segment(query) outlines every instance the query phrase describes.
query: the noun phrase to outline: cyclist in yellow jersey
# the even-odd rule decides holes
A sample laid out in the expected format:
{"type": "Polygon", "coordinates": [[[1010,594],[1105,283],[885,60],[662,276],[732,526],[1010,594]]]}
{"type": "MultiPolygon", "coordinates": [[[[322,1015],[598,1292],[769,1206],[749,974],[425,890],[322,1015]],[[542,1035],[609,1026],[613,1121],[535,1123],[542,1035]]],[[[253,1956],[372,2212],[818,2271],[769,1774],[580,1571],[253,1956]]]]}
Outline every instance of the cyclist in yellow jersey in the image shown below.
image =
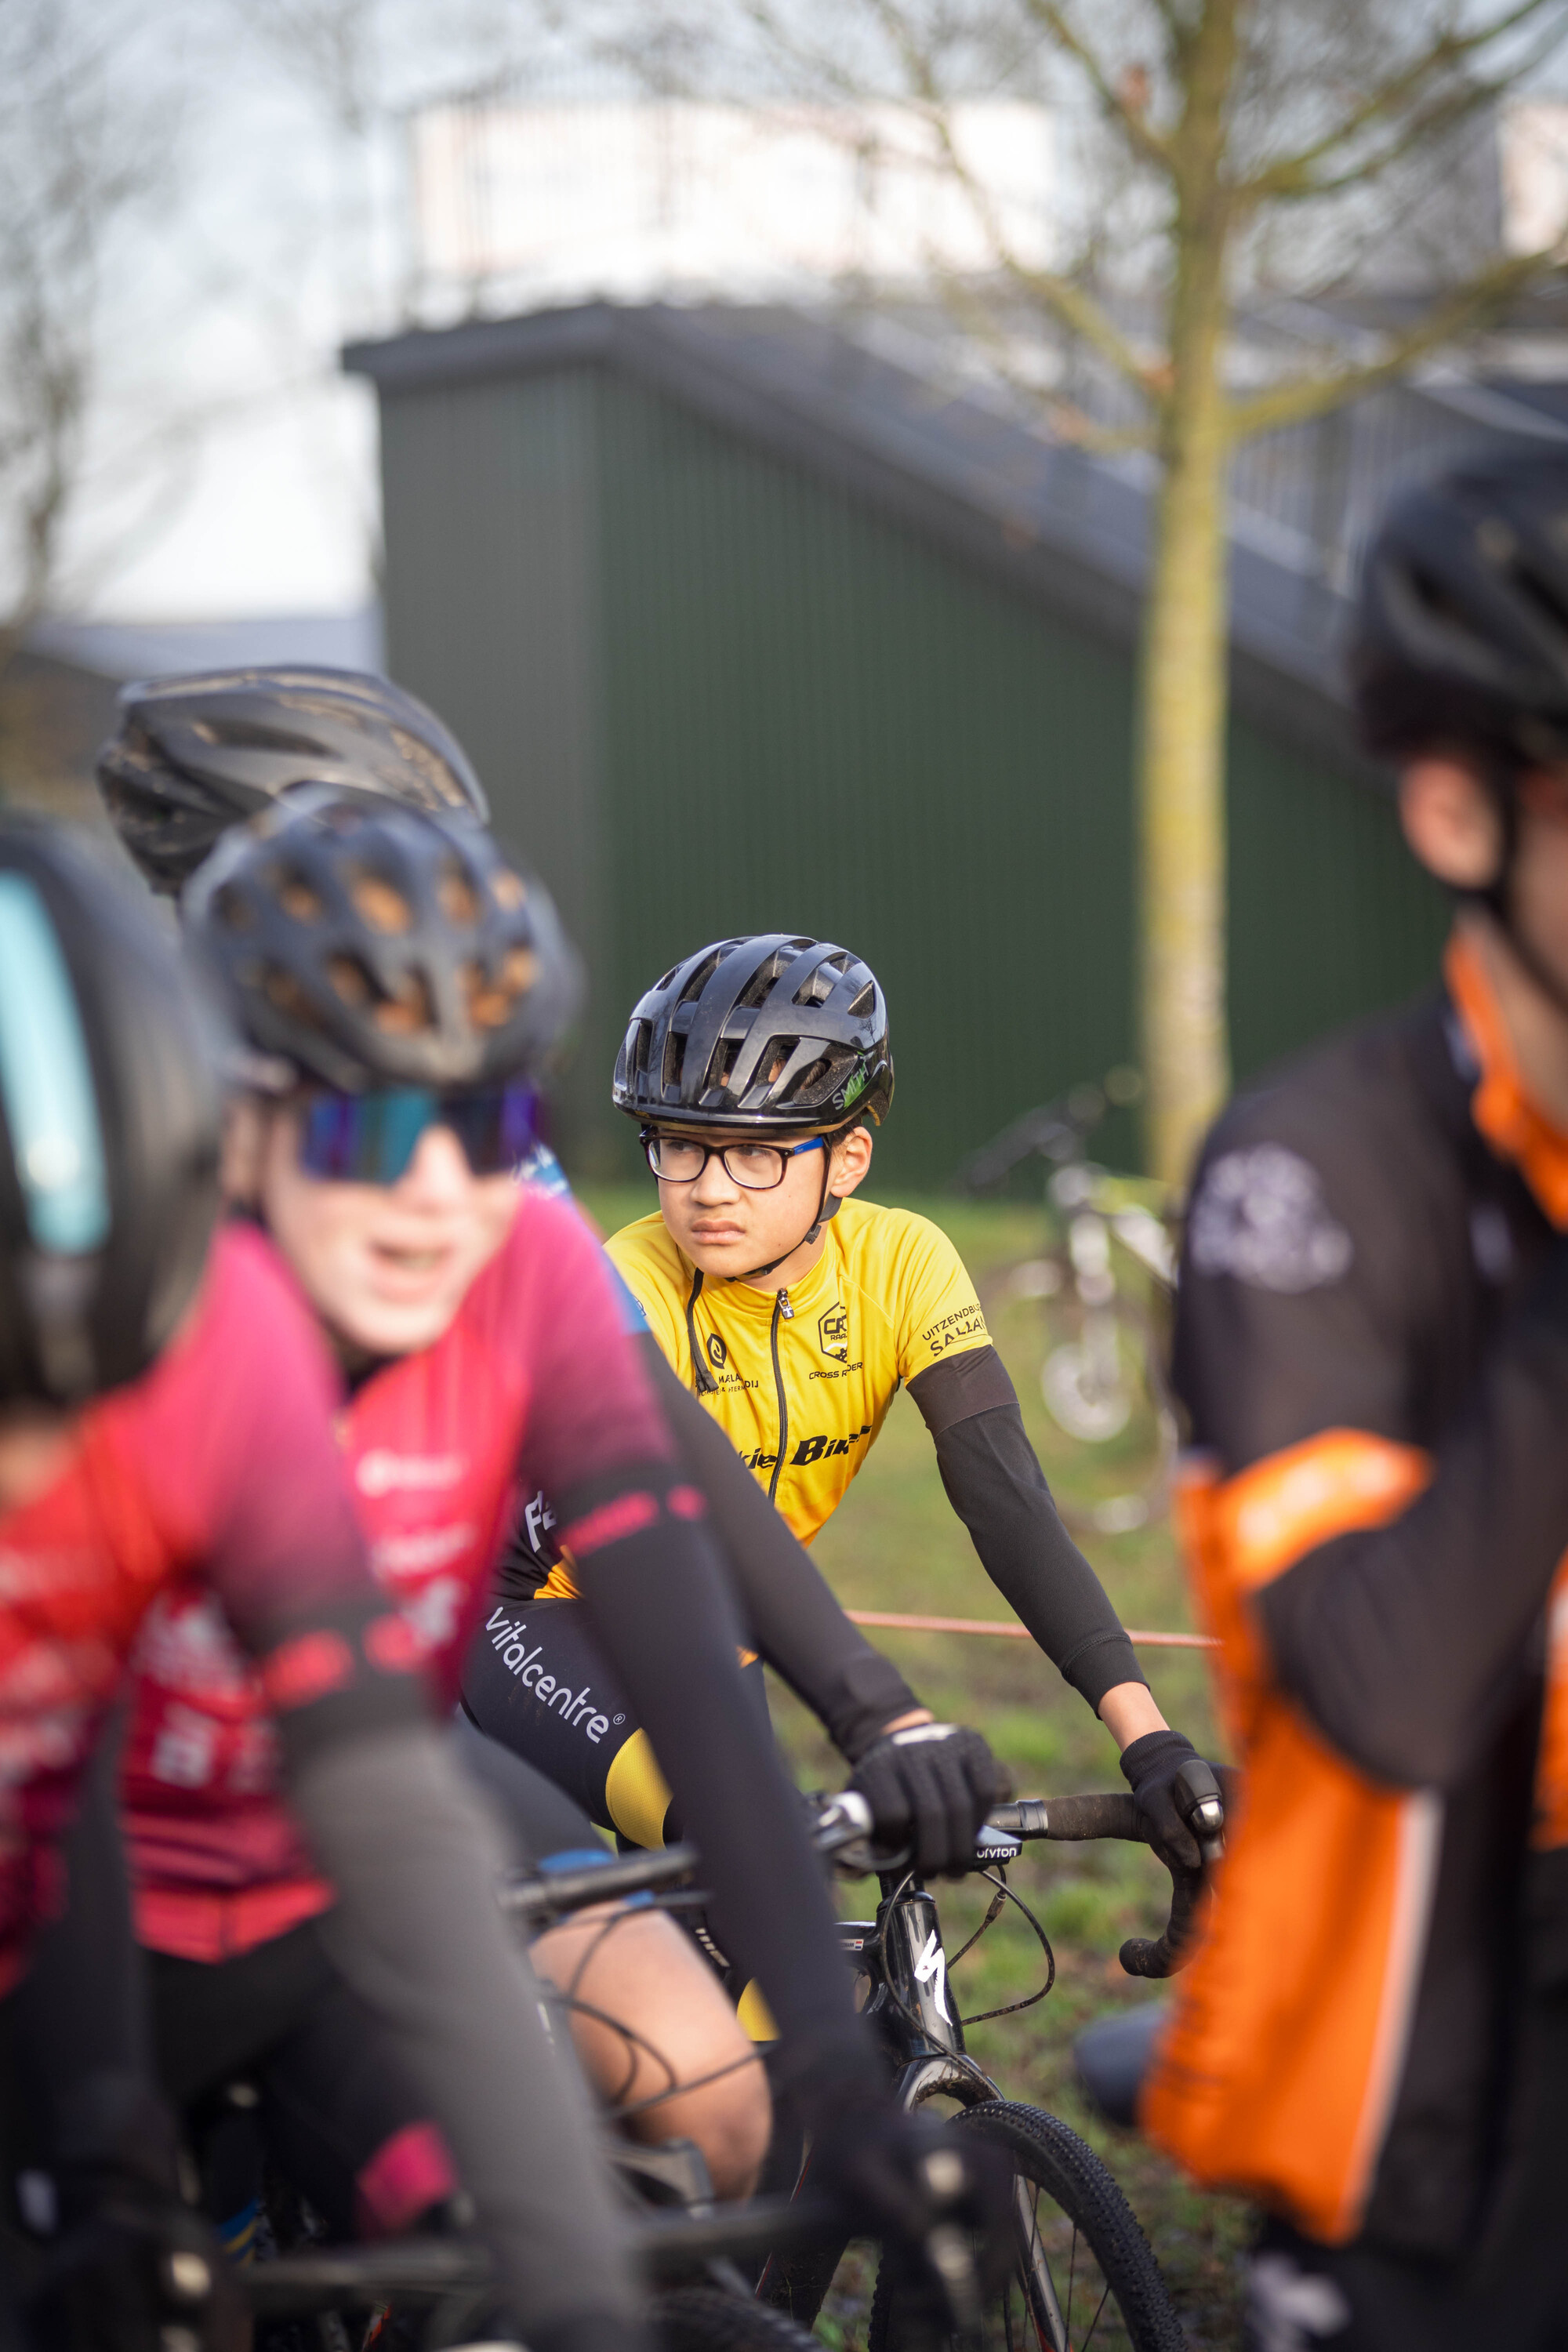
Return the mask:
{"type": "MultiPolygon", "coordinates": [[[[911,1213],[855,1200],[894,1087],[885,999],[868,967],[847,949],[803,937],[769,934],[718,941],[682,960],[636,1005],[616,1070],[616,1106],[637,1119],[659,1193],[658,1212],[621,1231],[607,1246],[671,1364],[716,1417],[797,1536],[808,1542],[837,1507],[875,1439],[899,1386],[907,1384],[933,1436],[945,1488],[995,1586],[1118,1742],[1123,1771],[1163,1849],[1194,1865],[1199,1856],[1176,1811],[1172,1784],[1193,1746],[1165,1724],[1098,1578],[1061,1525],[965,1267],[937,1226],[911,1213]]],[[[570,1567],[556,1567],[542,1593],[571,1591],[570,1567]]]]}

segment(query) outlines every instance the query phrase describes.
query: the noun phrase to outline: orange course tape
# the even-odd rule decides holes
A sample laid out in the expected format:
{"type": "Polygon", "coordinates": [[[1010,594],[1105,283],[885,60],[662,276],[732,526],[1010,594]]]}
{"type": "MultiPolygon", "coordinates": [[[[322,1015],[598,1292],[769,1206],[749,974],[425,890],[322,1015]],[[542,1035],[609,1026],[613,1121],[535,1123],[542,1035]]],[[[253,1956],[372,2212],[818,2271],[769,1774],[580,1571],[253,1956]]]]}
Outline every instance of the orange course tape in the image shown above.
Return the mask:
{"type": "MultiPolygon", "coordinates": [[[[857,1624],[911,1632],[947,1633],[1026,1640],[1032,1637],[1022,1623],[850,1610],[845,1612],[857,1624]]],[[[1180,1633],[1128,1630],[1128,1638],[1136,1645],[1180,1648],[1211,1649],[1219,1645],[1211,1636],[1180,1633]]]]}

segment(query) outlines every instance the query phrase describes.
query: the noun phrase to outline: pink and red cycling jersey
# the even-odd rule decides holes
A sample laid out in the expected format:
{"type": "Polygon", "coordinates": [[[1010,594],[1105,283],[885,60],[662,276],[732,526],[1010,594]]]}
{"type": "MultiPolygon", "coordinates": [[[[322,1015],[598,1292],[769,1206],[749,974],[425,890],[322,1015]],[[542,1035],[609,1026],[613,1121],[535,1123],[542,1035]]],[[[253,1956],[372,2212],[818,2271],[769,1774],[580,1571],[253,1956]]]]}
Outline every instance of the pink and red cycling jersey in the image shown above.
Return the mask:
{"type": "MultiPolygon", "coordinates": [[[[395,1604],[403,1654],[426,1667],[448,1705],[520,1494],[564,1495],[628,1465],[668,1462],[670,1441],[626,1331],[626,1318],[600,1250],[574,1207],[527,1186],[503,1246],[476,1277],[448,1330],[427,1350],[385,1363],[339,1404],[336,1427],[374,1573],[395,1604]]],[[[188,1958],[216,1960],[268,1939],[330,1905],[332,1890],[315,1872],[280,1793],[266,1694],[210,1593],[192,1588],[162,1598],[142,1633],[123,1798],[137,1885],[138,1930],[145,1944],[188,1958]]]]}
{"type": "Polygon", "coordinates": [[[62,1471],[37,1498],[0,1517],[0,1991],[21,1974],[30,1933],[59,1906],[58,1838],[72,1811],[82,1766],[148,1606],[192,1607],[222,1630],[228,1654],[263,1659],[245,1671],[257,1688],[272,1674],[281,1703],[306,1644],[331,1644],[339,1682],[360,1672],[342,1624],[374,1609],[358,1532],[329,1431],[335,1390],[325,1349],[280,1262],[261,1235],[237,1226],[219,1234],[187,1324],[148,1375],[93,1405],[81,1418],[62,1471]]]}

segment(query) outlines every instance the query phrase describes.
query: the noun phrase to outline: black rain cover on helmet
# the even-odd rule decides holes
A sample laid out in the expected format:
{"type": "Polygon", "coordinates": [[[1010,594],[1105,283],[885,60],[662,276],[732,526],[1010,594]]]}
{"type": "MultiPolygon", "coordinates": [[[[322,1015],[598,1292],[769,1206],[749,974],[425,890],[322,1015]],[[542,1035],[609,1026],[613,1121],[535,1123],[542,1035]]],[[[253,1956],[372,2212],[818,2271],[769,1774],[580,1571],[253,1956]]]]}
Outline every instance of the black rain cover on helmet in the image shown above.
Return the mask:
{"type": "Polygon", "coordinates": [[[1568,455],[1531,455],[1478,459],[1406,491],[1394,501],[1366,553],[1350,651],[1351,679],[1363,740],[1385,757],[1450,745],[1537,763],[1568,759],[1568,455]]]}
{"type": "Polygon", "coordinates": [[[642,1120],[735,1130],[757,1129],[823,1133],[864,1118],[880,1124],[890,1104],[894,1084],[886,1002],[866,962],[841,947],[805,937],[768,934],[721,940],[685,959],[641,998],[634,1011],[616,1064],[612,1095],[616,1108],[642,1120]]]}
{"type": "Polygon", "coordinates": [[[458,741],[427,707],[382,677],[332,668],[277,665],[171,677],[127,685],[120,693],[120,730],[98,752],[97,775],[103,799],[121,840],[154,888],[177,893],[225,832],[298,785],[318,784],[376,794],[412,807],[489,821],[487,796],[458,741]]]}
{"type": "Polygon", "coordinates": [[[452,1087],[539,1073],[574,1013],[580,996],[580,967],[544,888],[515,869],[482,826],[371,802],[359,795],[310,791],[291,795],[223,840],[184,893],[184,911],[194,949],[220,975],[237,1024],[255,1048],[286,1059],[300,1074],[348,1093],[389,1086],[452,1087]]]}
{"type": "Polygon", "coordinates": [[[137,1377],[163,1349],[195,1292],[218,1212],[219,1092],[208,1041],[177,955],[136,895],[104,868],[97,853],[58,825],[11,814],[0,822],[0,961],[9,1002],[0,1016],[0,1399],[72,1404],[137,1377]]]}

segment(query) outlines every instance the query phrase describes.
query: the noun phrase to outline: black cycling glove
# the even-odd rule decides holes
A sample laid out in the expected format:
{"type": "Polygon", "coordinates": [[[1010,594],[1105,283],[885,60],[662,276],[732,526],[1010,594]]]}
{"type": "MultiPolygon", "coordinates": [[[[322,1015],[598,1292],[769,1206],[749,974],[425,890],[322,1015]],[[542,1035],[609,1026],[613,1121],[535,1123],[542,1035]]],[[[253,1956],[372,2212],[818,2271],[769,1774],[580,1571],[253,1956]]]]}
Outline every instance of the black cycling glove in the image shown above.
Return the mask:
{"type": "Polygon", "coordinates": [[[1154,1850],[1166,1864],[1196,1871],[1201,1865],[1200,1849],[1177,1809],[1173,1784],[1183,1765],[1198,1754],[1191,1742],[1181,1733],[1168,1728],[1145,1734],[1130,1744],[1121,1756],[1121,1769],[1131,1787],[1140,1813],[1151,1831],[1154,1850]]]}
{"type": "Polygon", "coordinates": [[[31,2335],[39,2347],[91,2347],[93,2352],[165,2352],[176,2343],[195,2352],[235,2352],[249,2339],[240,2294],[214,2231],[199,2215],[174,2199],[155,2196],[141,2182],[126,2182],[105,2193],[91,2215],[68,2229],[49,2255],[26,2309],[31,2335]]]}
{"type": "Polygon", "coordinates": [[[973,1868],[977,1835],[991,1808],[1006,1798],[1010,1785],[983,1736],[969,1727],[928,1723],[885,1735],[863,1754],[848,1783],[870,1805],[876,1843],[892,1851],[911,1847],[913,1866],[923,1876],[961,1874],[973,1868]]]}
{"type": "Polygon", "coordinates": [[[902,2111],[885,2089],[874,2101],[847,2098],[814,2127],[806,2185],[843,2199],[858,2227],[886,2241],[905,2280],[904,2292],[947,2307],[947,2324],[930,2332],[942,2338],[952,2332],[976,2333],[984,2297],[1005,2277],[1014,2257],[1011,2163],[1000,2147],[935,2116],[902,2111]]]}

